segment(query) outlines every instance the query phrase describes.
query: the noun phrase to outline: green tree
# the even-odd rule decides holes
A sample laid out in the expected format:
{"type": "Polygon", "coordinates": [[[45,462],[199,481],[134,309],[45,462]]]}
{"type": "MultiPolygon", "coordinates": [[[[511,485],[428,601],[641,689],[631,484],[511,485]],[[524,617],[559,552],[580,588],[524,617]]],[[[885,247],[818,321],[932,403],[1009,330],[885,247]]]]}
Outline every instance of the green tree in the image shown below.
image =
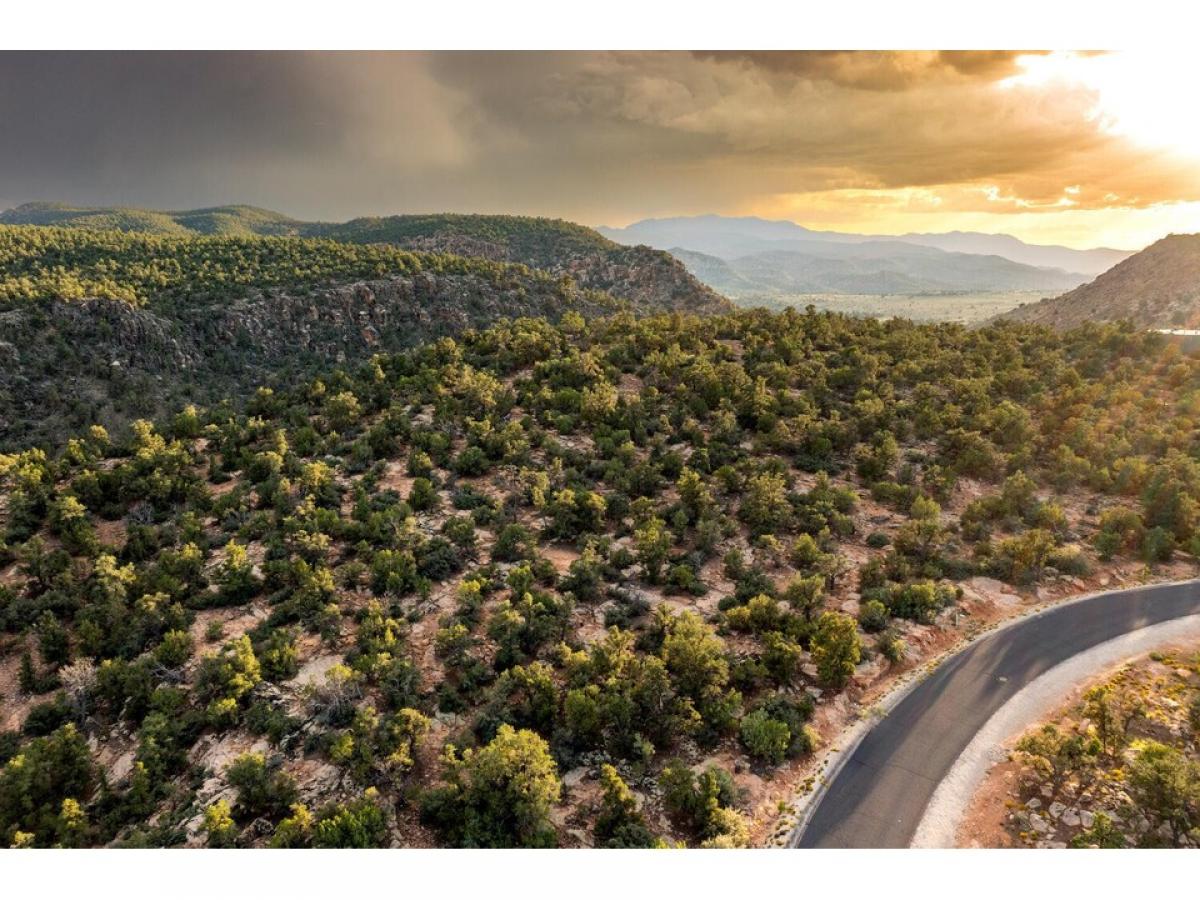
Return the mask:
{"type": "Polygon", "coordinates": [[[297,792],[294,780],[284,772],[269,767],[262,753],[246,753],[235,758],[226,771],[226,779],[238,792],[236,811],[239,819],[248,820],[261,815],[270,818],[277,818],[295,801],[297,792]]]}
{"type": "Polygon", "coordinates": [[[606,764],[601,767],[602,794],[599,811],[594,826],[594,833],[597,847],[618,849],[658,847],[663,844],[649,828],[639,810],[635,796],[612,765],[606,764]]]}
{"type": "Polygon", "coordinates": [[[556,766],[545,740],[532,731],[515,729],[502,724],[493,740],[481,748],[458,751],[451,745],[446,751],[447,786],[428,793],[423,804],[423,816],[456,845],[467,847],[545,847],[555,844],[554,831],[549,819],[550,808],[559,800],[561,789],[556,766]]]}
{"type": "Polygon", "coordinates": [[[776,766],[786,758],[791,742],[791,731],[785,723],[772,718],[763,710],[756,710],[743,717],[740,728],[740,740],[751,756],[776,766]]]}
{"type": "Polygon", "coordinates": [[[818,618],[811,640],[811,654],[822,682],[833,687],[842,688],[849,681],[861,657],[861,646],[854,618],[835,612],[825,612],[818,618]]]}
{"type": "Polygon", "coordinates": [[[1200,765],[1189,759],[1177,748],[1156,741],[1148,740],[1136,743],[1128,777],[1130,793],[1137,804],[1152,820],[1168,827],[1177,847],[1189,831],[1200,826],[1200,765]]]}
{"type": "Polygon", "coordinates": [[[763,473],[750,478],[737,515],[757,534],[771,533],[786,527],[791,520],[791,508],[787,500],[788,484],[782,476],[770,473],[763,473]]]}

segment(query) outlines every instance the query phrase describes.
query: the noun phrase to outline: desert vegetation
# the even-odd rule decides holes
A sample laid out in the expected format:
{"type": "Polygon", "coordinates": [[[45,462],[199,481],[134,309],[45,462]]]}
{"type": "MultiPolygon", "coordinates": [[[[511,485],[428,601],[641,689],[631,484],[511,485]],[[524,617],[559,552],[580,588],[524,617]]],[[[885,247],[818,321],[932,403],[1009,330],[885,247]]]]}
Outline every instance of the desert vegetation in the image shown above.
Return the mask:
{"type": "Polygon", "coordinates": [[[1200,755],[1197,751],[1200,722],[1200,660],[1194,648],[1174,648],[1131,661],[1086,687],[1078,701],[1036,726],[1016,741],[1010,754],[1018,775],[1005,803],[1003,826],[1007,840],[1015,845],[1082,848],[1195,847],[1200,843],[1200,755]]]}
{"type": "Polygon", "coordinates": [[[81,431],[56,453],[34,448],[0,456],[0,620],[4,732],[0,737],[0,843],[23,846],[644,846],[744,846],[752,829],[744,777],[768,778],[816,749],[815,716],[873,670],[906,665],[906,635],[952,616],[965,581],[981,575],[1019,586],[1082,576],[1114,559],[1151,567],[1198,551],[1200,364],[1129,328],[1097,325],[1058,335],[1036,326],[913,325],[791,310],[699,316],[517,319],[256,392],[244,405],[187,406],[118,438],[98,427],[81,431]]]}

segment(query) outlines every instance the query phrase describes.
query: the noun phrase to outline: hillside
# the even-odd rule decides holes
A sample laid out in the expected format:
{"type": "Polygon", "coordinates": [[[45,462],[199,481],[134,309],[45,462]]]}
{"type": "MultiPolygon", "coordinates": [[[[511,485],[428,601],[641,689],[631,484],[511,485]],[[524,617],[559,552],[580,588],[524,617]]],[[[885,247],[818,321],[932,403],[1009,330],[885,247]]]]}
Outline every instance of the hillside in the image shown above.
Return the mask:
{"type": "Polygon", "coordinates": [[[88,428],[57,455],[34,450],[0,457],[0,845],[44,847],[746,846],[788,829],[785,812],[812,772],[813,751],[867,711],[878,692],[1012,606],[1081,591],[1094,568],[1144,577],[1183,547],[1198,550],[1196,446],[1200,361],[1163,354],[1157,337],[1098,326],[1062,335],[1016,324],[975,330],[814,314],[741,312],[725,316],[510,322],[256,393],[247,410],[185,408],[122,439],[88,428]]]}
{"type": "MultiPolygon", "coordinates": [[[[455,240],[423,243],[438,252],[403,250],[390,243],[353,243],[321,238],[154,234],[43,226],[0,226],[0,448],[61,441],[70,431],[94,421],[117,431],[135,417],[160,414],[183,400],[206,402],[226,395],[234,397],[253,384],[284,378],[490,324],[500,317],[545,317],[554,322],[570,310],[591,318],[625,309],[640,315],[666,311],[713,312],[728,308],[728,302],[694,282],[676,259],[646,248],[618,248],[619,258],[568,255],[562,271],[549,271],[484,257],[451,255],[455,240]],[[622,292],[620,299],[599,286],[622,292]]],[[[554,227],[554,233],[578,236],[584,229],[554,227]]],[[[515,226],[512,240],[533,240],[515,226]]]]}
{"type": "Polygon", "coordinates": [[[1003,317],[1011,320],[1036,323],[1058,328],[1071,328],[1086,322],[1128,320],[1140,328],[1193,329],[1200,327],[1200,234],[1188,235],[1170,235],[1117,265],[1091,282],[1063,295],[1020,307],[1003,317]]]}
{"type": "Polygon", "coordinates": [[[515,263],[546,271],[556,277],[569,276],[582,288],[608,292],[630,302],[640,311],[666,309],[704,313],[728,311],[729,303],[697,280],[671,255],[645,247],[626,247],[613,242],[591,229],[561,220],[520,216],[437,214],[358,218],[345,223],[302,222],[271,211],[244,205],[185,211],[160,211],[124,208],[76,208],[54,203],[30,203],[0,213],[0,225],[34,225],[78,229],[142,232],[155,235],[282,236],[321,238],[347,244],[387,244],[407,249],[515,263]]]}
{"type": "Polygon", "coordinates": [[[58,444],[71,431],[95,422],[118,432],[134,418],[161,414],[187,400],[205,403],[224,396],[235,397],[257,383],[283,379],[486,325],[502,317],[538,316],[557,321],[567,310],[594,317],[626,309],[642,313],[653,311],[523,266],[448,255],[410,252],[385,245],[344,244],[324,239],[171,236],[55,228],[0,225],[0,447],[58,444]]]}

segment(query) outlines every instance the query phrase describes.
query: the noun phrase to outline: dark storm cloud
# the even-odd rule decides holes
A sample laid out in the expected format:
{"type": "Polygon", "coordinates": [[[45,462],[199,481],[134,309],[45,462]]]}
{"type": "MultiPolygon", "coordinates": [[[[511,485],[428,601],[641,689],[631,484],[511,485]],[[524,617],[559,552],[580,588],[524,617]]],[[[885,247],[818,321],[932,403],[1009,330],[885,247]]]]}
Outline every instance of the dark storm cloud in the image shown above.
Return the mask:
{"type": "Polygon", "coordinates": [[[285,207],[298,200],[311,211],[326,207],[344,192],[356,193],[355,180],[372,180],[376,186],[356,189],[361,201],[377,189],[379,161],[414,169],[461,158],[462,150],[446,120],[454,104],[424,77],[421,59],[413,54],[261,53],[26,53],[0,53],[0,196],[5,203],[34,198],[66,199],[73,202],[172,205],[242,201],[273,202],[285,207]]]}
{"type": "Polygon", "coordinates": [[[498,211],[558,215],[590,223],[627,221],[640,216],[754,208],[818,192],[936,190],[947,207],[1028,208],[1057,203],[1068,185],[1073,206],[1103,205],[1111,195],[1142,205],[1179,198],[1186,176],[1109,135],[1092,113],[1096,98],[1083,89],[1000,87],[1019,67],[1018,54],[1006,51],[820,52],[786,53],[635,52],[489,53],[0,53],[0,206],[38,199],[175,208],[233,202],[253,203],[311,219],[407,211],[498,211]]]}
{"type": "Polygon", "coordinates": [[[157,180],[158,174],[208,159],[214,168],[244,163],[279,152],[290,158],[318,155],[335,147],[343,113],[335,104],[314,103],[308,88],[308,66],[302,57],[270,54],[66,53],[28,53],[0,54],[0,117],[5,123],[5,136],[0,139],[0,168],[4,195],[58,196],[65,187],[72,191],[137,190],[138,185],[157,180]]]}

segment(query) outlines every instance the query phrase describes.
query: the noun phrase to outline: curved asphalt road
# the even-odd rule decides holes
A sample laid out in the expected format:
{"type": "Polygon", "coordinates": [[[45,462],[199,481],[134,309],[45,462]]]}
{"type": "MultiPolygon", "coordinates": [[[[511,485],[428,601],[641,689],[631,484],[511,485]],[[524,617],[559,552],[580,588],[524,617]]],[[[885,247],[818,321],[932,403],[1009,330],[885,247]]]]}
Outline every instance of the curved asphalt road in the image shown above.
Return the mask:
{"type": "Polygon", "coordinates": [[[834,777],[795,846],[803,848],[907,848],[935,790],[976,733],[999,708],[1028,683],[1074,655],[1126,633],[1172,619],[1200,613],[1200,581],[1110,592],[1047,610],[975,642],[945,662],[901,700],[895,708],[870,730],[834,777]]]}

